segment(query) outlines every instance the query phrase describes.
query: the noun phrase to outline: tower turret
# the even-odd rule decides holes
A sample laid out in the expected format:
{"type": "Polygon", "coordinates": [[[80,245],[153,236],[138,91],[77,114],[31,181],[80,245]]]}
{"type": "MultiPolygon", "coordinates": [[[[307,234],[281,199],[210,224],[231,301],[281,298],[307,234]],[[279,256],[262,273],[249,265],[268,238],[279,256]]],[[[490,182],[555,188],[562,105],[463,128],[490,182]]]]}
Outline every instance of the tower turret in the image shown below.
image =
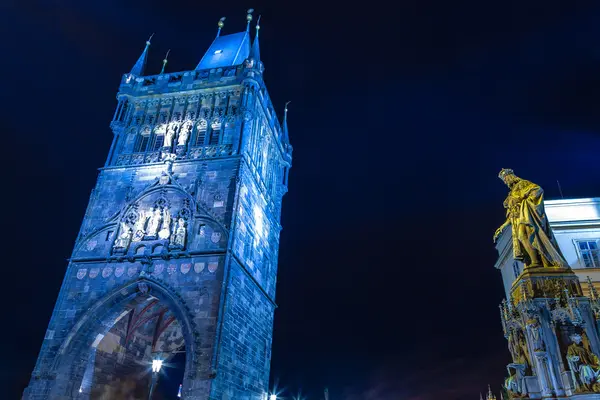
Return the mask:
{"type": "Polygon", "coordinates": [[[129,74],[136,76],[143,76],[144,74],[147,61],[148,53],[149,48],[151,44],[151,40],[154,34],[153,33],[146,42],[145,48],[140,56],[132,68],[129,74]]]}

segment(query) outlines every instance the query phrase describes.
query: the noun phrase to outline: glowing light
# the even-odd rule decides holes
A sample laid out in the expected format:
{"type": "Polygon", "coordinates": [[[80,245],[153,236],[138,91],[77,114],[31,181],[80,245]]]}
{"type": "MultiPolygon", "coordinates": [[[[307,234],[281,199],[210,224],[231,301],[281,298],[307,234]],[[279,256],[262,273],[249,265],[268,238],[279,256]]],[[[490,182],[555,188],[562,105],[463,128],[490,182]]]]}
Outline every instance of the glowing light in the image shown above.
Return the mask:
{"type": "Polygon", "coordinates": [[[152,361],[152,371],[156,373],[160,371],[161,367],[162,367],[163,361],[158,359],[156,359],[152,361]]]}
{"type": "Polygon", "coordinates": [[[269,398],[269,400],[277,400],[277,398],[276,394],[271,394],[269,398]]]}
{"type": "Polygon", "coordinates": [[[261,208],[257,205],[255,204],[253,208],[253,214],[255,222],[255,230],[258,235],[262,237],[264,234],[264,223],[263,214],[261,208]]]}
{"type": "Polygon", "coordinates": [[[217,50],[213,53],[216,54],[221,54],[223,50],[219,49],[220,50],[217,50]]]}
{"type": "Polygon", "coordinates": [[[82,393],[83,392],[81,386],[79,389],[79,393],[82,393]]]}

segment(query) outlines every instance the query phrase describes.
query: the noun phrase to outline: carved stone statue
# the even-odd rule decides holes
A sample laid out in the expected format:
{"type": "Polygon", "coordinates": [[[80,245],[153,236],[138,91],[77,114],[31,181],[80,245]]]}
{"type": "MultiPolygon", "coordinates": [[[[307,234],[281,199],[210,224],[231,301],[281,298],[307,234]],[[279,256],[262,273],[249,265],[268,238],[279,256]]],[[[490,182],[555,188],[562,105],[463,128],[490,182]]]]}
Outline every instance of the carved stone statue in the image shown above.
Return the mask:
{"type": "Polygon", "coordinates": [[[518,398],[522,398],[527,397],[527,389],[525,386],[524,376],[525,372],[525,367],[520,364],[509,364],[507,368],[509,373],[508,377],[505,381],[505,387],[511,399],[518,398]]]}
{"type": "Polygon", "coordinates": [[[541,187],[529,181],[519,178],[509,169],[503,169],[498,177],[511,189],[503,204],[506,209],[507,220],[495,233],[494,242],[505,228],[510,225],[512,229],[513,253],[515,260],[524,261],[526,267],[558,267],[569,268],[557,245],[550,228],[543,204],[543,191],[541,187]]]}
{"type": "Polygon", "coordinates": [[[180,131],[180,133],[178,139],[178,146],[185,146],[190,135],[191,130],[193,125],[192,121],[187,120],[183,125],[180,131]]]}
{"type": "Polygon", "coordinates": [[[578,334],[574,334],[570,336],[573,342],[567,349],[567,358],[570,369],[573,374],[576,387],[576,392],[591,392],[600,393],[600,383],[598,382],[600,375],[600,362],[597,356],[585,347],[582,343],[582,336],[578,334]]]}
{"type": "Polygon", "coordinates": [[[171,122],[168,126],[165,136],[164,140],[163,147],[170,147],[172,146],[174,137],[176,133],[177,123],[175,122],[171,122]]]}
{"type": "Polygon", "coordinates": [[[148,217],[146,214],[146,212],[142,210],[139,213],[138,219],[135,223],[133,230],[134,234],[132,239],[134,242],[141,241],[145,235],[145,227],[148,217]]]}
{"type": "Polygon", "coordinates": [[[127,249],[131,241],[133,232],[127,223],[125,221],[121,222],[120,233],[113,246],[114,249],[127,249]]]}
{"type": "Polygon", "coordinates": [[[149,218],[148,223],[146,230],[146,236],[148,237],[155,238],[157,235],[162,217],[160,208],[156,208],[149,218]]]}
{"type": "Polygon", "coordinates": [[[163,219],[162,228],[158,233],[158,235],[161,240],[165,240],[169,238],[170,234],[170,231],[171,217],[169,209],[165,208],[163,211],[163,219]]]}
{"type": "Polygon", "coordinates": [[[173,235],[171,244],[175,247],[184,248],[185,246],[186,236],[187,230],[185,225],[185,221],[184,219],[180,217],[177,221],[177,227],[176,227],[174,235],[173,235]]]}
{"type": "Polygon", "coordinates": [[[534,351],[545,351],[545,345],[543,339],[542,340],[541,325],[537,319],[533,319],[527,322],[527,328],[529,332],[532,346],[534,351]]]}
{"type": "Polygon", "coordinates": [[[527,369],[530,365],[529,354],[526,341],[524,336],[521,331],[512,331],[509,335],[508,339],[509,345],[509,350],[512,356],[514,363],[522,365],[527,369]]]}

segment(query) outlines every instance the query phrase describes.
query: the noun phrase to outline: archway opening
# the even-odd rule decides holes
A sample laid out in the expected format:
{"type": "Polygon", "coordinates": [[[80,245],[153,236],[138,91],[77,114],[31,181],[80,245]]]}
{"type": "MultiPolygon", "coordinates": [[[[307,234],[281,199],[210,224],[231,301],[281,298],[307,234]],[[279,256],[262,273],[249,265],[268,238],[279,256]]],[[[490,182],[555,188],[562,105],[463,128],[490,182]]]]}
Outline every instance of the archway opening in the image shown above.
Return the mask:
{"type": "Polygon", "coordinates": [[[105,334],[97,334],[91,346],[90,354],[80,389],[80,393],[89,395],[89,400],[128,399],[148,399],[152,384],[154,387],[152,399],[157,400],[178,399],[178,390],[183,381],[185,366],[185,341],[181,323],[166,303],[148,293],[141,293],[123,305],[123,310],[105,334]],[[161,369],[153,377],[152,366],[153,360],[161,360],[161,369]]]}

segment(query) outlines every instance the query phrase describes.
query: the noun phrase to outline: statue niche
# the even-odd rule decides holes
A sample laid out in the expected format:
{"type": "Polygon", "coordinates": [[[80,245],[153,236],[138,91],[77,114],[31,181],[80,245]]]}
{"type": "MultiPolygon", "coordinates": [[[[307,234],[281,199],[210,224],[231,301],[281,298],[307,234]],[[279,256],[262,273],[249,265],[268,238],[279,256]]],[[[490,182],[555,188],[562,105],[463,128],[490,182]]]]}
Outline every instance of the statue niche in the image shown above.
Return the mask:
{"type": "MultiPolygon", "coordinates": [[[[174,196],[167,196],[165,191],[158,196],[147,196],[134,204],[125,215],[121,222],[118,234],[113,246],[113,253],[127,254],[132,243],[153,242],[158,242],[166,248],[171,249],[182,249],[186,248],[187,222],[191,215],[187,200],[180,195],[174,196]]],[[[139,244],[134,247],[139,249],[139,244]]]]}
{"type": "Polygon", "coordinates": [[[566,356],[575,386],[575,393],[585,393],[587,392],[600,393],[600,361],[597,355],[592,352],[589,348],[589,343],[582,335],[586,334],[573,333],[569,338],[573,341],[568,347],[566,356]]]}

